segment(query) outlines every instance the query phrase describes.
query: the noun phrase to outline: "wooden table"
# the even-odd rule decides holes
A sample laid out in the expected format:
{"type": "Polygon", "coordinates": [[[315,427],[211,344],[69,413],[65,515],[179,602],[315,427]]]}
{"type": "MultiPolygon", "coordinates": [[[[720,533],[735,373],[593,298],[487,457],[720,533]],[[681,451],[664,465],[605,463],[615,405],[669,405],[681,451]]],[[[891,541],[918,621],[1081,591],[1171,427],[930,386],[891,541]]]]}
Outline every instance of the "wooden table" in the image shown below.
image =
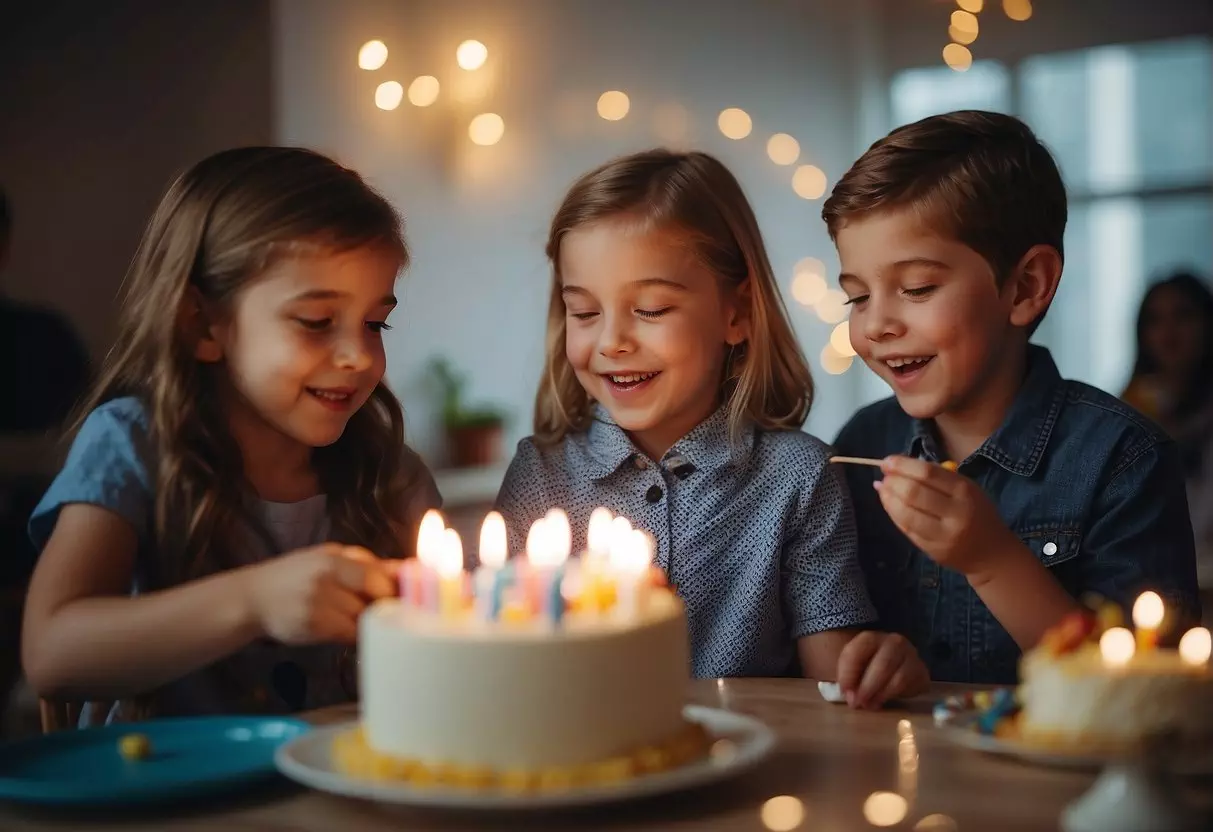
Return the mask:
{"type": "MultiPolygon", "coordinates": [[[[489,828],[571,830],[621,829],[656,830],[733,830],[796,829],[816,832],[873,829],[864,815],[882,807],[886,817],[870,817],[887,828],[931,832],[954,830],[998,832],[1055,830],[1062,807],[1085,791],[1094,778],[1088,774],[1034,767],[976,753],[950,745],[934,728],[929,708],[944,690],[898,709],[861,713],[823,702],[812,681],[784,679],[697,681],[692,692],[696,703],[752,714],[770,725],[781,739],[778,749],[766,763],[740,778],[702,790],[596,809],[548,814],[453,814],[382,806],[279,784],[242,797],[206,801],[205,805],[116,815],[51,813],[0,807],[0,829],[21,832],[53,830],[134,830],[252,832],[319,832],[323,830],[468,830],[489,828]],[[804,810],[803,822],[794,826],[798,806],[804,810]]],[[[311,713],[317,725],[346,720],[356,715],[351,707],[311,713]]]]}

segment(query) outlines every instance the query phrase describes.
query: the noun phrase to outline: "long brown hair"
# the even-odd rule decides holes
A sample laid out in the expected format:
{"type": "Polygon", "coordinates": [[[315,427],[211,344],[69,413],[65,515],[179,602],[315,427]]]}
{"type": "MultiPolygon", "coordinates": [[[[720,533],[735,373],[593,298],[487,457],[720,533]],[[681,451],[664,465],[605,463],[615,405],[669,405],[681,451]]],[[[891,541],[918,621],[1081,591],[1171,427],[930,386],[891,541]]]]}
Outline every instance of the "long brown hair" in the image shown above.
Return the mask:
{"type": "Polygon", "coordinates": [[[791,326],[754,213],[738,181],[720,161],[705,153],[655,149],[617,158],[585,174],[572,185],[552,220],[546,251],[553,268],[547,327],[545,365],[536,400],[533,428],[538,442],[555,445],[570,433],[586,430],[592,417],[592,402],[574,374],[565,352],[566,310],[561,290],[560,253],[563,236],[579,226],[616,218],[630,218],[654,229],[670,230],[684,237],[701,263],[726,285],[748,288],[750,339],[727,360],[722,385],[731,436],[736,440],[747,421],[765,429],[798,429],[803,425],[812,403],[813,384],[809,368],[791,326]]]}
{"type": "MultiPolygon", "coordinates": [[[[401,220],[393,208],[354,172],[326,157],[301,148],[249,147],[223,151],[198,163],[172,183],[150,221],[125,281],[119,334],[94,387],[81,406],[77,424],[98,405],[121,396],[136,396],[145,406],[158,467],[152,472],[155,500],[153,555],[159,582],[172,584],[228,567],[224,558],[235,549],[248,493],[240,449],[228,430],[215,393],[216,373],[226,372],[223,365],[200,364],[181,325],[191,289],[221,309],[250,281],[279,260],[310,250],[337,252],[378,245],[398,254],[402,269],[408,261],[401,220]]],[[[405,489],[403,415],[396,397],[381,383],[332,446],[314,449],[313,458],[337,539],[398,557],[405,489]]]]}

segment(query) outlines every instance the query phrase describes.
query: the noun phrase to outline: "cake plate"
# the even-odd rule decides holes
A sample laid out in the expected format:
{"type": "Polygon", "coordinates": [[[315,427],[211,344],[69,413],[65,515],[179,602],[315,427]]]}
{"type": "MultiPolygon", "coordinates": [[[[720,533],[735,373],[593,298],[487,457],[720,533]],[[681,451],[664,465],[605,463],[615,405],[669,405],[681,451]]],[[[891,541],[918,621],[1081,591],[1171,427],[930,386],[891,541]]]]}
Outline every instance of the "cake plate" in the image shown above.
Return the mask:
{"type": "Polygon", "coordinates": [[[955,744],[986,753],[1013,758],[1037,765],[1082,770],[1100,770],[1094,785],[1062,811],[1061,821],[1064,832],[1186,832],[1203,828],[1201,813],[1187,804],[1177,782],[1177,775],[1213,774],[1213,751],[1179,756],[1163,747],[1132,753],[1066,752],[1035,747],[1014,739],[980,734],[970,728],[971,720],[959,720],[940,728],[945,736],[955,744]]]}
{"type": "Polygon", "coordinates": [[[732,712],[696,706],[684,707],[684,718],[701,725],[710,736],[711,750],[707,757],[667,771],[643,775],[616,784],[573,787],[564,790],[517,793],[488,789],[480,791],[440,786],[417,787],[403,782],[366,779],[348,775],[334,768],[331,755],[333,739],[358,726],[357,720],[319,728],[277,748],[275,763],[284,775],[316,790],[386,803],[457,810],[529,810],[586,806],[637,799],[697,787],[739,775],[767,758],[776,744],[774,733],[765,725],[752,717],[732,712]]]}

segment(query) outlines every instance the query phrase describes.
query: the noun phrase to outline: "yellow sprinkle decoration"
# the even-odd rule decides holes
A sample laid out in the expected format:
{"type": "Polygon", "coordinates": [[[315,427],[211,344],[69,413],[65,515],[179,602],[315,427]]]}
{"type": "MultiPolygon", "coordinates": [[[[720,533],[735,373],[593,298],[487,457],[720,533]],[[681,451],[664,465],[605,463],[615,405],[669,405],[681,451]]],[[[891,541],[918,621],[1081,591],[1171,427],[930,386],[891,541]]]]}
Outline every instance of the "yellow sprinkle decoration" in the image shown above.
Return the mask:
{"type": "Polygon", "coordinates": [[[332,757],[336,769],[348,775],[373,780],[404,781],[415,787],[444,787],[478,791],[495,789],[510,793],[559,792],[585,786],[599,786],[616,784],[644,774],[663,771],[689,763],[707,755],[710,738],[701,725],[688,722],[680,732],[662,743],[641,748],[631,753],[588,764],[546,767],[539,769],[510,769],[496,770],[482,765],[464,766],[448,761],[428,763],[391,757],[370,748],[360,727],[337,736],[333,741],[332,757]]]}
{"type": "Polygon", "coordinates": [[[946,470],[954,472],[958,470],[958,465],[955,461],[947,460],[941,463],[941,467],[946,470]]]}
{"type": "Polygon", "coordinates": [[[148,759],[151,755],[151,744],[149,738],[143,734],[130,734],[122,736],[118,743],[120,755],[125,759],[135,761],[148,759]]]}

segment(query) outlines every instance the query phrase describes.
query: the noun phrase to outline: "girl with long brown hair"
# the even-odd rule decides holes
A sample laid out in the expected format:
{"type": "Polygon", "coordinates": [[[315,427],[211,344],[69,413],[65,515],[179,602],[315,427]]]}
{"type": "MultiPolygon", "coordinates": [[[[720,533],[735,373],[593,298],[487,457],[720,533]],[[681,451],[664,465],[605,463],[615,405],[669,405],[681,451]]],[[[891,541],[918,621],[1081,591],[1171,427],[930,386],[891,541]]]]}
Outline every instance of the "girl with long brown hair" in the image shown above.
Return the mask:
{"type": "Polygon", "coordinates": [[[694,676],[775,676],[797,672],[832,681],[846,663],[863,682],[861,700],[850,690],[853,704],[873,706],[926,685],[925,668],[904,638],[857,629],[875,618],[856,559],[855,523],[848,495],[823,443],[801,430],[812,400],[812,379],[784,308],[756,219],[739,183],[721,162],[705,153],[652,150],[613,160],[581,177],[570,189],[551,223],[547,252],[553,268],[547,331],[547,354],[536,402],[534,436],[521,442],[497,500],[514,540],[522,542],[531,523],[555,505],[568,510],[574,528],[585,529],[591,512],[601,504],[652,534],[658,562],[687,606],[694,676]]]}
{"type": "Polygon", "coordinates": [[[23,667],[42,697],[114,701],[110,720],[139,715],[246,711],[287,712],[350,698],[338,659],[355,638],[357,615],[372,598],[394,593],[392,559],[406,557],[421,512],[440,503],[431,475],[404,443],[402,407],[383,383],[386,318],[395,305],[394,282],[409,260],[398,214],[355,173],[324,156],[303,149],[260,147],[224,151],[201,161],[171,185],[147,227],[127,279],[119,333],[95,388],[84,404],[67,462],[30,519],[31,536],[42,551],[29,591],[23,633],[23,667]]]}

